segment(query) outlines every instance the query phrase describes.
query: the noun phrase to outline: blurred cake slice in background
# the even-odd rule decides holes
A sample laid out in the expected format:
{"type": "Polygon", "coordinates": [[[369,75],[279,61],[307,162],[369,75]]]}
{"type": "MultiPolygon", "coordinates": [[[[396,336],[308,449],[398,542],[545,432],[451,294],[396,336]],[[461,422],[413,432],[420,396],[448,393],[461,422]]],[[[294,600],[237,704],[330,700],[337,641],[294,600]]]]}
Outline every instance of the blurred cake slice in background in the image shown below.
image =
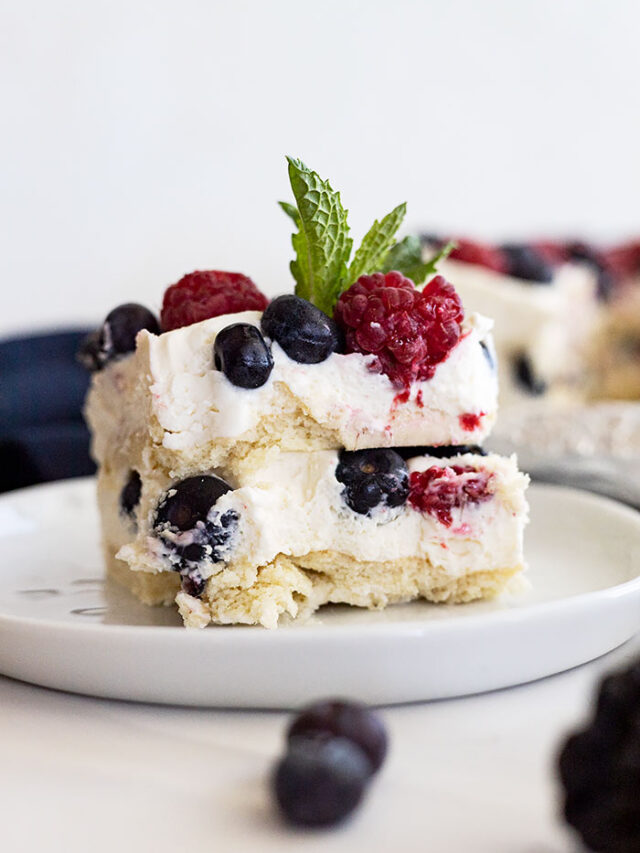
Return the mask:
{"type": "MultiPolygon", "coordinates": [[[[453,279],[468,310],[482,310],[494,319],[494,337],[498,358],[501,405],[525,404],[543,397],[560,400],[582,399],[589,394],[589,384],[585,369],[601,320],[601,273],[594,262],[561,250],[552,243],[491,245],[453,237],[457,245],[441,266],[443,274],[453,279]]],[[[434,236],[424,235],[422,239],[426,255],[447,241],[434,236]]]]}

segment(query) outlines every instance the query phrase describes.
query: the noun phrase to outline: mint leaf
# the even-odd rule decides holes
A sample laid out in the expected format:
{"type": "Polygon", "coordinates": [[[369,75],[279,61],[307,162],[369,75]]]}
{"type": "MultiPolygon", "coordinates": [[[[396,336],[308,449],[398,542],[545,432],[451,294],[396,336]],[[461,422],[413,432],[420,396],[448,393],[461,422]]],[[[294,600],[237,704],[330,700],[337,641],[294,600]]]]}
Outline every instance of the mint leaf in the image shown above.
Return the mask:
{"type": "Polygon", "coordinates": [[[422,276],[419,281],[414,281],[416,284],[424,282],[428,276],[432,275],[437,272],[437,268],[441,261],[445,260],[456,247],[456,243],[453,241],[449,241],[446,245],[441,248],[431,259],[423,264],[422,276]]]}
{"type": "Polygon", "coordinates": [[[393,245],[395,235],[406,214],[406,203],[402,203],[395,208],[380,221],[375,220],[370,229],[364,237],[360,246],[356,252],[352,263],[349,269],[346,283],[347,287],[354,282],[362,275],[380,271],[383,263],[393,245]]]}
{"type": "MultiPolygon", "coordinates": [[[[346,278],[348,260],[351,252],[352,242],[348,235],[347,213],[342,206],[339,194],[332,189],[328,181],[324,181],[301,161],[287,157],[290,182],[297,205],[297,216],[295,220],[299,230],[292,237],[292,244],[297,256],[290,264],[291,271],[296,281],[295,293],[330,314],[346,278]]],[[[290,216],[292,212],[289,205],[285,210],[290,216]]]]}
{"type": "Polygon", "coordinates": [[[293,205],[289,203],[284,201],[277,202],[281,208],[294,222],[298,226],[299,221],[299,217],[297,208],[293,205]]]}
{"type": "Polygon", "coordinates": [[[397,270],[409,278],[417,285],[423,284],[427,277],[435,273],[440,262],[446,258],[455,247],[455,243],[451,242],[446,245],[432,258],[428,261],[423,261],[421,242],[415,235],[409,235],[393,246],[387,255],[383,267],[383,273],[392,270],[397,270]]]}

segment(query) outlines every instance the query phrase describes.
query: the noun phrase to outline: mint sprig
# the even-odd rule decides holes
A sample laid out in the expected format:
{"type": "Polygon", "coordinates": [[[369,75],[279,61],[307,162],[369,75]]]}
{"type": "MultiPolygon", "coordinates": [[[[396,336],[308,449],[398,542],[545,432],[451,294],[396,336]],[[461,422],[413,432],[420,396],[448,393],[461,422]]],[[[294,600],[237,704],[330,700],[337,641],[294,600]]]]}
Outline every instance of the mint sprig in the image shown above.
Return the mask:
{"type": "MultiPolygon", "coordinates": [[[[339,194],[332,189],[328,181],[324,181],[301,161],[288,157],[290,182],[297,205],[297,217],[293,217],[299,231],[292,235],[292,244],[297,256],[291,263],[291,270],[296,282],[296,294],[309,301],[327,313],[331,312],[347,272],[347,266],[352,246],[347,219],[347,211],[343,208],[339,194]]],[[[284,204],[280,204],[291,217],[294,213],[284,204]]]]}
{"type": "Polygon", "coordinates": [[[396,233],[406,214],[406,203],[402,203],[395,208],[379,222],[376,219],[370,229],[364,237],[360,246],[356,252],[348,272],[348,280],[349,284],[353,283],[362,275],[375,271],[380,271],[388,254],[394,243],[396,233]]]}
{"type": "Polygon", "coordinates": [[[449,242],[427,261],[423,261],[422,254],[422,247],[419,238],[413,235],[409,235],[392,247],[386,257],[382,269],[383,273],[392,270],[396,270],[412,280],[416,286],[423,284],[427,278],[437,272],[437,268],[440,262],[446,259],[456,246],[455,242],[449,242]]]}
{"type": "Polygon", "coordinates": [[[295,223],[297,230],[290,238],[296,255],[289,265],[296,283],[294,292],[330,315],[339,296],[362,275],[395,269],[412,279],[417,286],[436,270],[437,263],[449,254],[454,244],[449,244],[428,262],[422,260],[420,241],[415,237],[406,237],[398,243],[393,242],[406,213],[406,203],[400,204],[379,221],[375,220],[349,264],[353,242],[350,236],[347,215],[338,193],[323,179],[299,160],[287,156],[289,177],[296,205],[285,202],[279,202],[282,209],[295,223]]]}

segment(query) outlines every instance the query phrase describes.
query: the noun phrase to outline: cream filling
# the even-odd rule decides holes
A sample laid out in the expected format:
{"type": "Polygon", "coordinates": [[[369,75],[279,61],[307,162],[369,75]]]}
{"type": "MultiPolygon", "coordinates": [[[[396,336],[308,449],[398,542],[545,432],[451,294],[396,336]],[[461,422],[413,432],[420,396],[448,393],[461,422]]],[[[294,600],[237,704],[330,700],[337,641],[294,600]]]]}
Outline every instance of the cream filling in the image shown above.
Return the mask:
{"type": "MultiPolygon", "coordinates": [[[[255,466],[246,465],[238,474],[238,488],[222,496],[215,505],[215,515],[234,509],[240,518],[238,530],[230,544],[227,563],[203,562],[200,569],[205,578],[226,570],[228,586],[234,584],[233,571],[266,565],[279,554],[297,557],[316,551],[329,551],[350,556],[359,561],[389,561],[415,557],[426,559],[452,577],[476,571],[522,565],[522,536],[528,510],[524,494],[528,478],[518,471],[515,458],[466,454],[448,461],[422,456],[409,460],[409,471],[421,471],[431,466],[468,465],[491,474],[490,488],[493,497],[483,502],[452,510],[452,523],[448,527],[432,515],[415,510],[408,503],[387,522],[379,513],[372,518],[356,513],[347,506],[342,496],[343,486],[334,476],[339,454],[332,450],[309,453],[282,453],[275,450],[265,454],[255,466]]],[[[118,555],[136,569],[147,571],[169,570],[169,565],[161,559],[162,550],[156,537],[143,531],[136,544],[122,548],[118,555]]]]}
{"type": "Polygon", "coordinates": [[[413,383],[408,400],[403,400],[387,376],[371,371],[372,356],[333,354],[320,364],[308,365],[292,361],[275,342],[272,348],[274,367],[268,381],[261,388],[248,390],[236,387],[212,365],[212,348],[218,331],[234,322],[260,324],[260,312],[246,312],[214,318],[157,337],[143,331],[137,344],[148,356],[153,411],[164,432],[163,446],[179,452],[211,440],[237,438],[251,431],[262,418],[277,412],[279,387],[285,387],[318,424],[338,432],[343,447],[391,445],[397,431],[403,443],[428,444],[479,442],[489,433],[497,409],[497,379],[481,347],[482,340],[490,347],[491,320],[473,314],[466,322],[462,339],[428,381],[413,383]],[[476,429],[465,429],[459,421],[461,414],[482,414],[476,429]]]}

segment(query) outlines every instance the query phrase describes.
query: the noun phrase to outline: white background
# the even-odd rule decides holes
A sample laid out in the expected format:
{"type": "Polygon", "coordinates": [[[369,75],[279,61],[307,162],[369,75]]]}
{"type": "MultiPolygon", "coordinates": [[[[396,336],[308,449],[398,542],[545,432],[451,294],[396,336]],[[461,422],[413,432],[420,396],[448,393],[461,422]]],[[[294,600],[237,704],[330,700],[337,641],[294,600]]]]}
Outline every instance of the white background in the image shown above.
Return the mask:
{"type": "Polygon", "coordinates": [[[269,294],[289,289],[289,223],[274,202],[288,195],[284,153],[303,158],[342,191],[356,236],[399,201],[409,201],[408,227],[449,229],[497,237],[545,233],[580,233],[602,238],[623,236],[638,230],[640,124],[638,106],[640,5],[630,0],[430,0],[369,0],[235,2],[142,0],[11,0],[3,4],[0,23],[1,116],[0,275],[3,292],[0,333],[81,321],[97,322],[115,303],[134,299],[158,308],[164,287],[195,268],[244,270],[269,294]]]}

